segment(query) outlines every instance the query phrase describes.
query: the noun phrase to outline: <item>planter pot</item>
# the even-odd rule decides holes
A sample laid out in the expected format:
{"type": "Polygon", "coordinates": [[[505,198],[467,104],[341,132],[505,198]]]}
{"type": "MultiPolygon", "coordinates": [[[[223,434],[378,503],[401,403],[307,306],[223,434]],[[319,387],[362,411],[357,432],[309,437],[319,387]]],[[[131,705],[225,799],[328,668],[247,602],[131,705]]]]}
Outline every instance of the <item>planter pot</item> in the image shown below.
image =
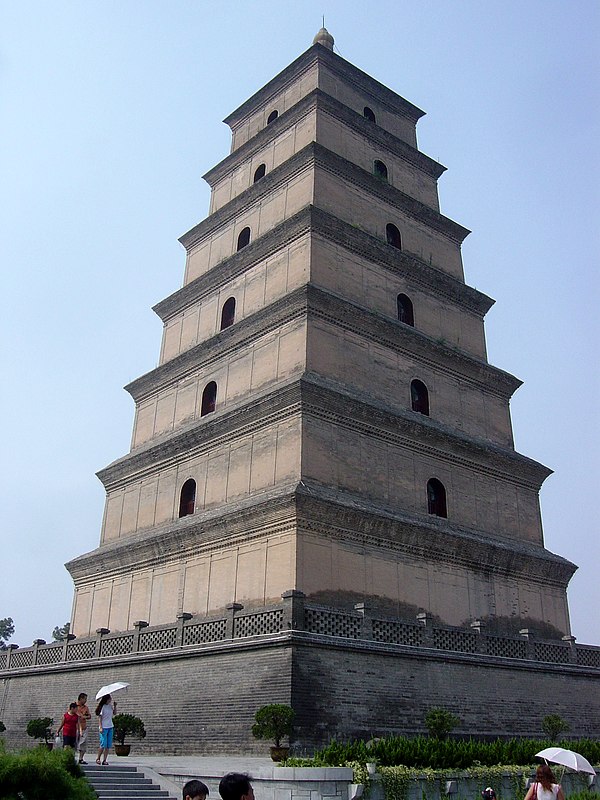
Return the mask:
{"type": "Polygon", "coordinates": [[[367,771],[370,776],[375,775],[377,771],[377,764],[373,762],[367,762],[366,765],[367,771]]]}
{"type": "Polygon", "coordinates": [[[280,762],[286,760],[288,756],[289,752],[289,746],[282,746],[278,747],[272,746],[270,750],[271,757],[274,762],[280,762]]]}
{"type": "Polygon", "coordinates": [[[131,745],[127,744],[115,744],[114,746],[115,752],[117,756],[128,756],[130,753],[131,745]]]}

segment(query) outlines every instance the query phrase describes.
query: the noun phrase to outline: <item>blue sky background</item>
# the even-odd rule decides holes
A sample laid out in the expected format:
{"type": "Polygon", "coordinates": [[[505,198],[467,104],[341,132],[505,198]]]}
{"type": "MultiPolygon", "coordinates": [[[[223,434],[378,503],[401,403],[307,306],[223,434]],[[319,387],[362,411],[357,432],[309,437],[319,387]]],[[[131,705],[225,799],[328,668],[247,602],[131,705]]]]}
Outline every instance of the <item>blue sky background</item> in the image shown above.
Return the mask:
{"type": "Polygon", "coordinates": [[[200,176],[229,153],[229,130],[220,120],[312,44],[324,13],[338,53],[427,112],[418,127],[420,149],[449,167],[439,183],[443,213],[474,231],[463,246],[466,281],[497,300],[485,323],[490,361],[525,380],[511,403],[517,450],[555,469],[541,493],[546,546],[580,565],[569,590],[573,633],[580,642],[600,644],[598,515],[595,495],[599,477],[598,375],[599,147],[600,137],[599,88],[600,4],[594,0],[461,0],[412,3],[324,0],[245,2],[94,0],[0,3],[0,209],[2,434],[0,618],[11,615],[17,624],[13,641],[25,647],[71,617],[72,584],[63,562],[98,546],[105,493],[94,473],[129,450],[134,402],[120,387],[157,365],[162,325],[150,307],[181,286],[185,256],[176,238],[207,215],[209,192],[200,176]]]}

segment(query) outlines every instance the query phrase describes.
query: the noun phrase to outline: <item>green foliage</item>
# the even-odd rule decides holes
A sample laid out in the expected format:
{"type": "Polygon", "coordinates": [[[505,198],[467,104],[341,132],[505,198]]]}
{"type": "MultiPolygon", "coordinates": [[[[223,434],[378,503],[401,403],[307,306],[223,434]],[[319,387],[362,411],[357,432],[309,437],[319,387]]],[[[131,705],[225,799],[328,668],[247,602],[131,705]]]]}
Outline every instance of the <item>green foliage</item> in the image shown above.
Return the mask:
{"type": "Polygon", "coordinates": [[[35,739],[43,739],[47,744],[51,736],[51,728],[53,724],[53,719],[48,717],[43,718],[35,718],[28,721],[26,731],[28,735],[35,739]]]}
{"type": "Polygon", "coordinates": [[[66,622],[63,626],[56,626],[53,630],[52,637],[54,641],[62,641],[66,638],[70,631],[70,622],[66,622]]]}
{"type": "Polygon", "coordinates": [[[255,713],[255,722],[252,728],[252,733],[255,738],[260,739],[269,739],[273,740],[276,747],[280,747],[282,739],[286,736],[291,736],[295,712],[289,705],[276,703],[263,706],[255,713]]]}
{"type": "Polygon", "coordinates": [[[437,739],[445,739],[452,730],[460,723],[460,719],[445,708],[439,707],[432,707],[426,714],[424,720],[430,736],[437,739]]]}
{"type": "Polygon", "coordinates": [[[6,649],[6,642],[14,633],[14,623],[12,618],[8,617],[0,620],[0,650],[6,649]]]}
{"type": "Polygon", "coordinates": [[[35,748],[18,754],[8,753],[0,749],[0,797],[6,800],[64,800],[95,800],[96,795],[82,775],[81,771],[74,759],[74,753],[70,748],[51,751],[44,748],[35,748]]]}
{"type": "Polygon", "coordinates": [[[146,732],[143,721],[139,717],[129,714],[120,714],[114,715],[113,720],[115,741],[119,744],[124,744],[126,736],[133,736],[139,739],[146,738],[146,732]]]}
{"type": "Polygon", "coordinates": [[[567,732],[571,726],[558,714],[552,713],[543,718],[541,727],[545,735],[554,742],[556,741],[561,734],[567,732]]]}
{"type": "MultiPolygon", "coordinates": [[[[340,766],[353,762],[364,764],[369,761],[376,761],[382,774],[382,767],[403,766],[419,769],[471,769],[475,767],[489,768],[502,764],[525,766],[529,767],[536,762],[535,754],[552,743],[547,740],[525,739],[495,740],[486,742],[475,740],[437,739],[424,736],[412,737],[386,737],[368,742],[358,740],[342,743],[334,740],[317,752],[309,763],[314,766],[340,766]]],[[[600,764],[600,742],[588,739],[558,743],[564,747],[576,750],[593,764],[600,764]]]]}

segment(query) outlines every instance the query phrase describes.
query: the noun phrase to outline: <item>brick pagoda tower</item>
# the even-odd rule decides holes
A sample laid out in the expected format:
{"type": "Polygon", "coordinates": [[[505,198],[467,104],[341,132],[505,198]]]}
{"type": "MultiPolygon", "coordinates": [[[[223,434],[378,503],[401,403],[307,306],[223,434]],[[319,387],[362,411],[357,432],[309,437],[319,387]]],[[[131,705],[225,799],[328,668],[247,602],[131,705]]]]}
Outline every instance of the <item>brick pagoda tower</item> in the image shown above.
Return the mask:
{"type": "Polygon", "coordinates": [[[333,52],[333,39],[323,28],[311,47],[224,120],[232,130],[232,153],[204,176],[212,190],[209,216],[179,239],[187,252],[183,286],[154,308],[165,324],[159,366],[126,387],[136,403],[131,451],[99,473],[107,494],[99,548],[67,564],[76,585],[72,629],[80,637],[99,628],[128,631],[138,619],[158,626],[182,614],[207,615],[235,602],[248,608],[269,606],[290,589],[331,607],[347,608],[362,600],[406,620],[425,611],[441,624],[467,627],[475,619],[519,627],[533,623],[560,634],[570,634],[566,588],[575,566],[544,549],[538,494],[550,470],[515,451],[508,403],[520,380],[487,363],[483,317],[494,301],[465,284],[460,245],[469,231],[440,213],[437,182],[445,168],[417,149],[416,125],[423,112],[333,52]]]}

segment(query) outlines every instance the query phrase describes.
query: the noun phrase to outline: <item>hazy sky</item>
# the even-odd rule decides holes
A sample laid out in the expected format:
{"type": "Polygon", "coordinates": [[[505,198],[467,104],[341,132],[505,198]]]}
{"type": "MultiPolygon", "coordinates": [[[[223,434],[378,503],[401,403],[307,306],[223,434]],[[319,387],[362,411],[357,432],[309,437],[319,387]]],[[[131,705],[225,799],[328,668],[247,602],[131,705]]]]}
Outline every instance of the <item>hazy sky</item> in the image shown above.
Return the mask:
{"type": "Polygon", "coordinates": [[[150,307],[182,285],[184,253],[176,238],[207,215],[209,191],[200,176],[229,153],[229,130],[220,120],[311,45],[324,13],[338,53],[427,112],[418,127],[420,149],[449,167],[439,182],[443,213],[472,230],[463,247],[466,281],[497,300],[486,321],[489,361],[525,380],[511,403],[517,450],[555,469],[541,493],[546,546],[580,565],[569,590],[573,633],[580,642],[600,644],[599,549],[595,486],[599,477],[598,372],[599,164],[600,138],[599,92],[600,4],[597,0],[423,0],[419,3],[338,0],[258,2],[98,0],[0,3],[0,249],[2,284],[2,436],[0,618],[12,615],[16,624],[15,642],[25,647],[71,617],[72,585],[63,563],[98,546],[105,493],[94,473],[129,450],[134,401],[120,387],[157,365],[162,325],[150,307]]]}

